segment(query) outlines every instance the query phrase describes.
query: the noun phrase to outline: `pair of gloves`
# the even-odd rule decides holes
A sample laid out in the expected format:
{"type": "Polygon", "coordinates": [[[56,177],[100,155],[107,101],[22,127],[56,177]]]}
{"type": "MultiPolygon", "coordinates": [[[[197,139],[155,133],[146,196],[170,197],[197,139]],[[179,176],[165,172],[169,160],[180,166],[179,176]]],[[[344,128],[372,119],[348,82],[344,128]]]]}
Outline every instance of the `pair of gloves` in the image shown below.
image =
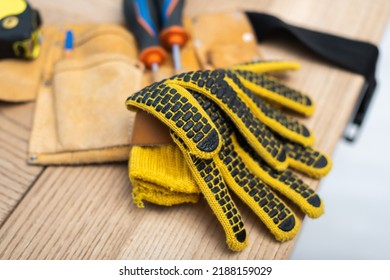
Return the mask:
{"type": "Polygon", "coordinates": [[[293,62],[266,61],[239,65],[231,68],[183,73],[153,84],[135,93],[127,99],[127,106],[131,111],[144,110],[151,114],[169,128],[174,145],[156,146],[134,146],[131,151],[129,165],[129,174],[133,187],[133,200],[141,208],[144,200],[161,205],[170,205],[187,202],[196,202],[201,192],[225,231],[227,244],[233,251],[242,251],[247,244],[247,236],[242,218],[230,194],[232,190],[244,203],[248,205],[279,241],[285,241],[293,238],[297,233],[301,222],[283,199],[292,200],[308,217],[317,218],[324,212],[323,203],[314,191],[291,171],[291,168],[315,178],[319,178],[327,174],[331,167],[330,157],[313,148],[314,136],[306,126],[281,111],[285,109],[304,116],[310,116],[315,108],[313,101],[303,93],[285,86],[265,72],[279,71],[296,69],[300,66],[293,62]]]}

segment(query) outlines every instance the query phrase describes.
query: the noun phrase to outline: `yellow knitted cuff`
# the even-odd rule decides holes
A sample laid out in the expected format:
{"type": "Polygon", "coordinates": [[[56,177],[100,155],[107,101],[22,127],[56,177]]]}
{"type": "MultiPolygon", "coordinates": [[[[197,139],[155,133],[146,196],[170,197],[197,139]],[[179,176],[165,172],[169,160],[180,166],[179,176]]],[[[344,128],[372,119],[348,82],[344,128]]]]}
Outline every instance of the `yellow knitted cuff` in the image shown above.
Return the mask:
{"type": "Polygon", "coordinates": [[[134,203],[140,208],[144,208],[144,201],[164,206],[169,206],[186,203],[197,203],[199,199],[199,194],[192,194],[176,192],[170,190],[160,186],[139,180],[132,180],[133,189],[132,194],[132,198],[134,203]]]}
{"type": "Polygon", "coordinates": [[[133,200],[139,207],[143,207],[142,201],[145,200],[156,204],[170,206],[170,205],[188,202],[196,203],[198,199],[200,191],[195,183],[191,173],[179,148],[175,145],[167,145],[165,146],[144,147],[136,146],[131,149],[129,164],[129,176],[133,186],[133,200]]]}

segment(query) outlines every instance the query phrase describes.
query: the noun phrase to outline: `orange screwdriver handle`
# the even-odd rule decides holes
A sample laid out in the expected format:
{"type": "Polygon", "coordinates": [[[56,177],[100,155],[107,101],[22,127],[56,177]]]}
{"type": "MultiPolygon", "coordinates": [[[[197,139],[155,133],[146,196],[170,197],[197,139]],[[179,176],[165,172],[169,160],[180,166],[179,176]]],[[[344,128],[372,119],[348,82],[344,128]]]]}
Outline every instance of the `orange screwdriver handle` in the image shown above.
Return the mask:
{"type": "Polygon", "coordinates": [[[163,30],[160,35],[160,40],[162,44],[165,48],[169,48],[176,44],[180,46],[181,47],[183,47],[188,40],[189,39],[189,35],[188,34],[182,26],[179,26],[175,25],[177,26],[172,26],[163,30]]]}
{"type": "Polygon", "coordinates": [[[152,46],[146,48],[141,51],[139,55],[139,59],[149,68],[152,68],[153,64],[156,64],[160,66],[164,61],[166,58],[166,53],[164,49],[162,47],[158,46],[152,46]]]}
{"type": "Polygon", "coordinates": [[[182,15],[184,4],[184,0],[158,0],[163,30],[160,35],[160,40],[162,45],[166,48],[172,48],[173,45],[177,45],[181,47],[185,45],[189,38],[189,34],[184,30],[182,22],[182,15]]]}
{"type": "Polygon", "coordinates": [[[158,18],[158,12],[154,3],[153,0],[124,0],[123,4],[124,14],[127,26],[131,32],[135,35],[138,46],[140,50],[139,58],[147,67],[151,68],[153,64],[161,65],[166,57],[166,52],[160,45],[159,41],[158,18]]]}

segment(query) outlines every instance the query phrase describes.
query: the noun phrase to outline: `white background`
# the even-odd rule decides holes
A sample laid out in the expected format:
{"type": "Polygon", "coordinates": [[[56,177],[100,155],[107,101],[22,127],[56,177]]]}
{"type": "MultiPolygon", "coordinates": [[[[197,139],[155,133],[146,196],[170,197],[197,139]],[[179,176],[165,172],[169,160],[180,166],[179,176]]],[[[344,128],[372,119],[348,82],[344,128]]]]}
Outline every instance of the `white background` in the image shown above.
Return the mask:
{"type": "Polygon", "coordinates": [[[341,140],[332,156],[334,166],[330,174],[322,180],[319,189],[319,193],[325,204],[325,215],[316,220],[305,219],[295,247],[290,259],[390,259],[390,25],[388,25],[386,32],[379,47],[380,53],[377,70],[378,87],[357,142],[352,144],[341,140]]]}
{"type": "Polygon", "coordinates": [[[182,261],[174,260],[155,260],[151,261],[141,260],[124,261],[122,260],[112,261],[108,260],[104,261],[52,261],[0,261],[0,278],[6,280],[10,279],[47,280],[66,280],[83,279],[103,280],[154,279],[162,280],[167,279],[193,279],[200,280],[205,279],[209,280],[218,279],[243,279],[247,280],[252,279],[275,279],[279,280],[294,279],[304,280],[355,279],[389,279],[389,261],[283,261],[279,260],[269,261],[237,260],[207,260],[199,261],[195,260],[191,261],[187,260],[182,261]],[[119,276],[119,270],[125,267],[131,269],[141,268],[155,269],[161,267],[164,269],[171,269],[176,266],[180,271],[184,273],[184,269],[203,269],[203,275],[184,276],[182,273],[176,276],[137,276],[133,275],[119,276]],[[214,267],[222,267],[224,272],[226,267],[271,267],[272,271],[270,275],[225,275],[213,275],[214,267]]]}

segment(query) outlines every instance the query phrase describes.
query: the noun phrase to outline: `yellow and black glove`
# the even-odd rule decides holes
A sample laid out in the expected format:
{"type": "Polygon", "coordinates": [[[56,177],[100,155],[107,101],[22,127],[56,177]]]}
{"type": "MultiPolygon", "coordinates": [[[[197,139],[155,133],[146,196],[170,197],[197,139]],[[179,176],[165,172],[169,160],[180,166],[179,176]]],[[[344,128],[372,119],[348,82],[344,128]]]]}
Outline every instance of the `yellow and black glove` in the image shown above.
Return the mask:
{"type": "MultiPolygon", "coordinates": [[[[275,133],[274,136],[283,143],[287,155],[288,166],[314,178],[320,178],[326,175],[330,171],[332,164],[330,158],[326,155],[312,148],[315,140],[311,131],[299,122],[274,109],[270,104],[290,110],[306,117],[310,116],[314,113],[315,107],[314,102],[306,95],[298,91],[284,85],[280,81],[265,73],[272,71],[274,72],[299,69],[299,64],[294,62],[274,61],[267,61],[265,62],[250,63],[233,67],[234,72],[242,83],[244,94],[239,94],[247,103],[255,116],[275,133]]],[[[273,166],[276,170],[281,170],[277,167],[273,166]]]]}
{"type": "MultiPolygon", "coordinates": [[[[228,246],[234,250],[242,250],[247,244],[246,232],[240,215],[228,192],[227,185],[257,214],[278,240],[284,241],[294,237],[298,230],[300,222],[294,214],[274,192],[270,187],[274,188],[294,202],[311,217],[319,217],[323,211],[323,206],[318,196],[301,180],[294,176],[291,171],[285,171],[292,157],[301,158],[310,148],[304,147],[313,143],[313,137],[309,130],[297,121],[287,117],[254,94],[262,90],[263,97],[309,115],[313,110],[313,104],[307,96],[283,86],[273,79],[258,73],[268,70],[279,70],[297,67],[296,64],[272,62],[249,64],[229,70],[201,71],[185,73],[152,85],[131,96],[127,102],[129,109],[138,108],[148,111],[168,126],[171,130],[172,138],[182,152],[181,156],[176,147],[170,147],[170,156],[166,147],[133,147],[130,160],[130,178],[134,187],[133,196],[138,199],[138,205],[142,206],[142,199],[156,203],[168,205],[180,202],[182,193],[186,196],[181,201],[197,201],[194,197],[196,186],[200,189],[225,230],[228,246]],[[188,188],[182,186],[179,191],[175,186],[175,177],[191,183],[188,188]],[[170,171],[157,178],[152,176],[157,173],[153,169],[170,171]],[[275,136],[266,126],[283,136],[275,136]],[[163,201],[168,197],[172,197],[171,202],[163,201]],[[284,149],[289,145],[297,149],[284,149]],[[252,92],[246,87],[251,87],[252,92]]],[[[299,161],[294,167],[313,176],[320,177],[330,170],[330,159],[316,150],[305,156],[316,155],[312,160],[299,161]]]]}

